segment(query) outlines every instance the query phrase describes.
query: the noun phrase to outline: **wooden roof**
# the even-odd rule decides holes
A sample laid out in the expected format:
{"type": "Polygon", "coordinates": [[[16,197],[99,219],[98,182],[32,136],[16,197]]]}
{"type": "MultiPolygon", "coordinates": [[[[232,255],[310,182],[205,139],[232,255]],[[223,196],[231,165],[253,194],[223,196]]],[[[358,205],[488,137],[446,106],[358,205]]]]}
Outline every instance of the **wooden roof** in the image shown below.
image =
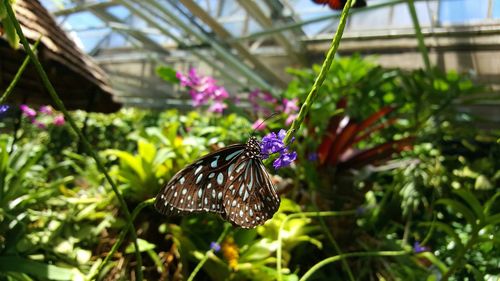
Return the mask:
{"type": "MultiPolygon", "coordinates": [[[[112,112],[118,110],[120,105],[112,100],[112,90],[109,84],[107,75],[91,58],[80,50],[76,45],[58,25],[46,9],[36,0],[17,0],[14,7],[18,19],[25,35],[32,43],[42,36],[38,51],[38,56],[45,70],[59,95],[68,109],[81,109],[89,111],[106,112],[112,112]]],[[[30,64],[26,70],[11,96],[9,102],[18,102],[38,105],[47,104],[52,104],[51,98],[46,91],[34,67],[30,64]]],[[[16,50],[12,49],[4,39],[0,37],[0,91],[3,92],[12,80],[19,67],[26,56],[26,54],[22,48],[16,50]]]]}

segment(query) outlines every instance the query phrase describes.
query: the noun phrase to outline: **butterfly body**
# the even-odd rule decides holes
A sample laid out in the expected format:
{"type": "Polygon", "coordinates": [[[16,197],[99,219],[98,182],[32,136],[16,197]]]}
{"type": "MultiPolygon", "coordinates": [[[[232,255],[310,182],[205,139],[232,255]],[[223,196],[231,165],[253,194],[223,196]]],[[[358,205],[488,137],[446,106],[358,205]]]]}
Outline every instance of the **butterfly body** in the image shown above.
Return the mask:
{"type": "Polygon", "coordinates": [[[280,200],[262,161],[260,143],[255,137],[251,137],[246,144],[237,144],[226,147],[202,157],[180,171],[167,183],[156,197],[155,206],[160,213],[167,215],[181,215],[194,212],[210,212],[218,214],[235,225],[245,228],[252,228],[263,223],[272,217],[279,207],[280,200]]]}

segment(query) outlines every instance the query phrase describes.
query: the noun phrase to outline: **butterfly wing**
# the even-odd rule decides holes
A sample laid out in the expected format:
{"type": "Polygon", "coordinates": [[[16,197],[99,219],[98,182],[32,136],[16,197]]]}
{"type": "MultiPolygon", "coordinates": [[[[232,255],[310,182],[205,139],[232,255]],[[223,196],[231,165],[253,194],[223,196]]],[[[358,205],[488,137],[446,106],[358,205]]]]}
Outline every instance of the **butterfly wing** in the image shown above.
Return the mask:
{"type": "Polygon", "coordinates": [[[231,166],[245,150],[245,144],[236,144],[218,150],[199,159],[194,163],[186,167],[173,176],[171,180],[166,184],[158,194],[155,201],[155,208],[161,213],[165,215],[178,215],[193,212],[200,212],[205,211],[219,213],[224,213],[222,202],[224,194],[224,188],[229,172],[228,170],[231,166]]]}
{"type": "Polygon", "coordinates": [[[230,170],[229,178],[222,202],[225,212],[225,218],[234,224],[244,228],[252,228],[262,224],[273,216],[278,209],[280,204],[280,199],[274,188],[271,178],[260,158],[248,158],[242,157],[234,163],[234,169],[230,170]]]}

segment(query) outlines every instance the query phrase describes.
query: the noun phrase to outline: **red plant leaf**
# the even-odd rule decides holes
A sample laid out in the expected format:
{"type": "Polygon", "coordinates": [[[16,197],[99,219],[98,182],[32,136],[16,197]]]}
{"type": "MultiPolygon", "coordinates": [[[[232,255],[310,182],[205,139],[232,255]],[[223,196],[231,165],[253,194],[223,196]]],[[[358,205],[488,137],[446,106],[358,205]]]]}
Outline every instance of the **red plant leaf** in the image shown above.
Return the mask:
{"type": "MultiPolygon", "coordinates": [[[[327,128],[325,131],[325,135],[322,141],[317,150],[319,164],[322,165],[324,164],[331,149],[332,145],[335,140],[337,136],[337,132],[341,121],[346,116],[342,113],[340,113],[331,117],[327,128]]],[[[337,109],[341,108],[345,109],[347,105],[347,101],[346,98],[343,98],[337,102],[337,109]]]]}
{"type": "Polygon", "coordinates": [[[360,151],[351,155],[352,156],[347,158],[342,164],[342,168],[356,168],[364,166],[370,164],[377,164],[388,159],[395,153],[399,153],[405,150],[412,149],[412,144],[415,137],[409,137],[394,141],[390,141],[366,150],[360,151]]]}
{"type": "Polygon", "coordinates": [[[342,130],[339,126],[340,132],[337,132],[337,136],[334,142],[331,147],[330,151],[327,157],[328,165],[335,165],[339,162],[340,157],[345,151],[347,149],[351,147],[352,140],[354,139],[356,135],[359,131],[357,129],[359,125],[355,123],[351,120],[349,120],[346,126],[342,130]]]}
{"type": "Polygon", "coordinates": [[[354,144],[358,143],[360,141],[365,139],[375,132],[387,127],[393,124],[397,121],[397,118],[392,118],[387,121],[383,123],[376,126],[370,128],[370,129],[360,136],[356,137],[352,144],[354,144]]]}
{"type": "Polygon", "coordinates": [[[394,107],[387,106],[382,108],[368,117],[364,120],[361,123],[359,127],[360,127],[360,131],[362,131],[368,128],[373,124],[379,120],[383,117],[388,114],[394,110],[394,107]]]}

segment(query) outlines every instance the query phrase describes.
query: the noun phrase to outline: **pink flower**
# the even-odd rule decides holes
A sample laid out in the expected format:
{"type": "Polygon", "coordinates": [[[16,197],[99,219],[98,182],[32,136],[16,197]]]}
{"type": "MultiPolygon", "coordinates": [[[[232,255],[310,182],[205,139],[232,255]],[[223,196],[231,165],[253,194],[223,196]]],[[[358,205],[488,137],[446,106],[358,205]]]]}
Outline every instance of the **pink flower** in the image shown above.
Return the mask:
{"type": "Polygon", "coordinates": [[[213,99],[220,101],[225,99],[229,97],[229,95],[224,87],[220,86],[221,87],[217,87],[213,92],[213,99]]]}
{"type": "Polygon", "coordinates": [[[212,112],[222,113],[227,106],[222,101],[228,98],[229,94],[224,87],[217,85],[217,80],[210,76],[201,76],[197,74],[196,69],[192,68],[188,71],[188,75],[186,76],[179,72],[176,73],[176,77],[180,80],[180,85],[189,88],[189,92],[191,96],[193,105],[195,107],[199,107],[210,103],[210,101],[214,101],[211,105],[208,110],[212,112]]]}
{"type": "Polygon", "coordinates": [[[20,105],[20,107],[23,114],[24,115],[29,118],[33,119],[36,115],[37,114],[35,110],[24,104],[20,105]]]}
{"type": "Polygon", "coordinates": [[[295,113],[299,108],[297,104],[298,103],[298,99],[296,98],[291,99],[293,100],[289,100],[285,98],[284,100],[283,98],[283,111],[286,115],[287,114],[295,113]]]}
{"type": "Polygon", "coordinates": [[[39,112],[42,113],[49,115],[53,113],[53,110],[51,106],[49,105],[44,105],[46,106],[42,106],[39,108],[39,112]]]}
{"type": "Polygon", "coordinates": [[[194,91],[196,90],[190,90],[189,93],[191,94],[192,102],[194,107],[198,107],[203,105],[207,103],[208,99],[208,97],[205,93],[194,91]]]}
{"type": "Polygon", "coordinates": [[[297,118],[298,114],[292,114],[288,116],[285,122],[286,125],[289,125],[297,118]]]}
{"type": "Polygon", "coordinates": [[[65,124],[64,114],[63,116],[63,114],[58,114],[60,115],[55,116],[53,122],[54,125],[57,126],[61,126],[65,124]]]}
{"type": "Polygon", "coordinates": [[[264,124],[264,119],[260,118],[256,120],[252,125],[252,129],[256,131],[261,131],[265,130],[266,126],[265,122],[264,124]]]}
{"type": "Polygon", "coordinates": [[[225,108],[227,108],[227,105],[219,101],[215,101],[209,108],[208,111],[218,113],[222,113],[225,108]]]}
{"type": "Polygon", "coordinates": [[[41,129],[45,129],[46,127],[47,126],[43,123],[36,120],[33,120],[32,123],[34,125],[38,128],[41,129]]]}

